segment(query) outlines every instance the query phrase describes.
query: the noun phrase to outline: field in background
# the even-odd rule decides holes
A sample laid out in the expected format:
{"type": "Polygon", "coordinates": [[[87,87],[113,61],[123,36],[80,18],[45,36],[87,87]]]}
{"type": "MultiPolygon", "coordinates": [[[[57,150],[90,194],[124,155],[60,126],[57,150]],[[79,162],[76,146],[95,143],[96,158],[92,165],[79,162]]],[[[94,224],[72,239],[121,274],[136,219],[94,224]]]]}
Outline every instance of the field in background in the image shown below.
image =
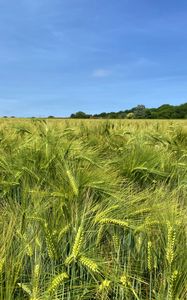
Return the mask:
{"type": "Polygon", "coordinates": [[[186,300],[187,294],[186,200],[187,194],[187,121],[127,120],[74,120],[0,119],[0,299],[10,300],[15,299],[45,300],[60,299],[76,300],[81,299],[112,300],[153,300],[186,300]]]}

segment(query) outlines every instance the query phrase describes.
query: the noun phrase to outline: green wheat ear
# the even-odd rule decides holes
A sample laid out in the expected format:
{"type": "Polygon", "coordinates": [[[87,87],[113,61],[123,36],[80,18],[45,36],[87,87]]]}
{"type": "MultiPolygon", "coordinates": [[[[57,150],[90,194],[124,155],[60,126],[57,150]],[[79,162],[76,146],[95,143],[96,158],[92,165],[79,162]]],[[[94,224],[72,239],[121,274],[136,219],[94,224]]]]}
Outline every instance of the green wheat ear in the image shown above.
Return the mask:
{"type": "Polygon", "coordinates": [[[78,256],[80,248],[81,248],[83,239],[82,226],[80,226],[77,232],[74,244],[72,250],[72,255],[75,259],[78,256]]]}
{"type": "Polygon", "coordinates": [[[106,279],[104,279],[99,286],[99,291],[101,292],[109,289],[110,285],[111,285],[111,281],[106,279]]]}
{"type": "Polygon", "coordinates": [[[116,234],[115,233],[112,237],[113,242],[114,246],[115,249],[119,249],[120,244],[120,240],[118,235],[116,234]]]}
{"type": "Polygon", "coordinates": [[[174,299],[173,288],[173,287],[178,275],[178,271],[176,269],[171,275],[169,281],[169,289],[168,293],[169,297],[169,300],[173,300],[174,299]]]}
{"type": "Polygon", "coordinates": [[[110,218],[104,218],[100,220],[99,223],[102,224],[109,224],[118,225],[122,227],[129,227],[129,223],[121,220],[110,218]]]}
{"type": "Polygon", "coordinates": [[[67,169],[66,171],[67,177],[68,175],[69,182],[75,195],[76,196],[77,196],[79,192],[76,181],[75,180],[75,179],[70,170],[67,169]]]}
{"type": "Polygon", "coordinates": [[[176,233],[172,225],[168,222],[167,223],[167,228],[168,232],[167,239],[166,258],[169,264],[170,265],[171,265],[174,258],[174,249],[175,243],[176,233]]]}
{"type": "Polygon", "coordinates": [[[59,242],[66,233],[67,233],[70,228],[70,224],[66,225],[59,233],[58,236],[58,240],[59,242]]]}
{"type": "Polygon", "coordinates": [[[122,284],[124,286],[130,285],[130,283],[129,278],[127,274],[123,273],[120,278],[119,280],[120,284],[122,284]]]}
{"type": "Polygon", "coordinates": [[[98,246],[100,243],[102,239],[104,231],[104,225],[101,225],[99,228],[98,233],[97,231],[96,245],[98,246]]]}
{"type": "Polygon", "coordinates": [[[65,272],[62,273],[55,276],[47,289],[47,293],[55,292],[59,285],[67,279],[69,278],[68,274],[65,272]]]}
{"type": "Polygon", "coordinates": [[[72,254],[68,256],[65,261],[65,265],[69,265],[73,262],[74,258],[74,256],[72,254]]]}
{"type": "Polygon", "coordinates": [[[79,259],[79,260],[81,263],[83,265],[93,272],[98,272],[98,266],[94,261],[89,258],[82,255],[81,255],[79,259]]]}
{"type": "Polygon", "coordinates": [[[56,256],[56,252],[55,247],[54,245],[52,236],[48,228],[48,224],[46,222],[44,228],[45,233],[45,237],[47,248],[48,254],[50,258],[50,259],[54,259],[56,256]]]}
{"type": "Polygon", "coordinates": [[[72,253],[66,258],[65,263],[67,265],[71,264],[73,261],[74,259],[75,261],[78,256],[80,251],[80,249],[82,245],[83,235],[82,230],[82,226],[79,226],[75,239],[72,250],[72,253]]]}

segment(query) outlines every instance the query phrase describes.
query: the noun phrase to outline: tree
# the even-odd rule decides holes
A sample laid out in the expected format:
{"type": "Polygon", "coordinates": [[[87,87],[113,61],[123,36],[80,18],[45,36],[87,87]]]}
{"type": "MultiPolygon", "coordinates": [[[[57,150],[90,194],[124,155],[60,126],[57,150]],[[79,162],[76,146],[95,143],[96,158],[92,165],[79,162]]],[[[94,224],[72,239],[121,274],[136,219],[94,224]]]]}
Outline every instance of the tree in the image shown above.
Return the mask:
{"type": "Polygon", "coordinates": [[[152,117],[151,110],[147,108],[145,110],[145,118],[147,119],[151,119],[152,117]]]}
{"type": "Polygon", "coordinates": [[[71,114],[70,118],[71,118],[86,119],[91,117],[91,115],[89,115],[81,111],[76,112],[75,114],[71,114]]]}
{"type": "Polygon", "coordinates": [[[144,119],[146,116],[146,109],[144,105],[136,105],[138,106],[134,108],[134,112],[135,118],[140,119],[144,119]]]}
{"type": "Polygon", "coordinates": [[[106,112],[103,112],[99,114],[99,117],[102,118],[106,118],[107,114],[106,112]]]}
{"type": "Polygon", "coordinates": [[[131,112],[130,114],[129,112],[126,116],[127,119],[134,119],[135,118],[135,114],[131,112]]]}

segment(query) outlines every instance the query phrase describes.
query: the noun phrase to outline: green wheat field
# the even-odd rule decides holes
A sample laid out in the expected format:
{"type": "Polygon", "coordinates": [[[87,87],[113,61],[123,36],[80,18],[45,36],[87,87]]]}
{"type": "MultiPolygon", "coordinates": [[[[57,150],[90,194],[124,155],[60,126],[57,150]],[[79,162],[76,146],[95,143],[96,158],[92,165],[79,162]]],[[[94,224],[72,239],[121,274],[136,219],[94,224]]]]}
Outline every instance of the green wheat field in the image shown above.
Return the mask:
{"type": "Polygon", "coordinates": [[[1,119],[0,124],[0,300],[77,300],[81,299],[112,300],[182,300],[187,299],[187,216],[187,121],[125,120],[75,120],[1,119]]]}

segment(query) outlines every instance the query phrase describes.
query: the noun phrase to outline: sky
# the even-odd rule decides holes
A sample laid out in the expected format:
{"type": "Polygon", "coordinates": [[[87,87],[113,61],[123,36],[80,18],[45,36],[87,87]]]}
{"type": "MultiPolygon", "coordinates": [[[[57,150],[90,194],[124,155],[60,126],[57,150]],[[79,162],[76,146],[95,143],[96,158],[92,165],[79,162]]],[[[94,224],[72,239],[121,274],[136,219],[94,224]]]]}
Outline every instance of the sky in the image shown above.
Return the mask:
{"type": "Polygon", "coordinates": [[[146,107],[157,107],[166,103],[175,105],[187,102],[187,0],[181,0],[26,0],[0,0],[0,115],[25,117],[38,116],[69,116],[72,112],[83,111],[87,113],[97,113],[124,110],[143,103],[146,107]]]}

